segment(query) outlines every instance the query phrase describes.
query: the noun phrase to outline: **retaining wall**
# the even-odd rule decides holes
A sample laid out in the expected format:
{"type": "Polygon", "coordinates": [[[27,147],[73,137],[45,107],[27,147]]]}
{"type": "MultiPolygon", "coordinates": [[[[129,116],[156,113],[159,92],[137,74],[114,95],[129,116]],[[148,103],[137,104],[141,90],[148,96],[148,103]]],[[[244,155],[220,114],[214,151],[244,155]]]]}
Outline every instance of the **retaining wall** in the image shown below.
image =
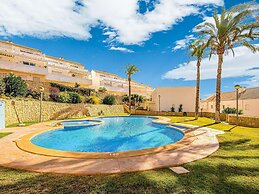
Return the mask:
{"type": "MultiPolygon", "coordinates": [[[[241,115],[239,115],[238,120],[238,125],[248,127],[258,127],[259,129],[259,118],[257,117],[249,117],[241,115]]],[[[236,124],[236,115],[227,115],[227,122],[231,124],[236,124]]]]}
{"type": "MultiPolygon", "coordinates": [[[[114,115],[123,114],[124,110],[122,105],[115,105],[111,106],[107,105],[100,105],[78,104],[56,103],[57,102],[42,101],[42,117],[43,121],[52,120],[62,119],[75,118],[80,118],[88,116],[97,116],[101,114],[108,115],[114,115]]],[[[39,121],[40,117],[40,100],[30,100],[20,99],[22,100],[17,99],[13,100],[7,99],[0,99],[5,101],[5,114],[6,126],[18,123],[17,115],[22,122],[35,122],[39,121]],[[12,101],[14,101],[16,105],[12,106],[12,101]]]]}

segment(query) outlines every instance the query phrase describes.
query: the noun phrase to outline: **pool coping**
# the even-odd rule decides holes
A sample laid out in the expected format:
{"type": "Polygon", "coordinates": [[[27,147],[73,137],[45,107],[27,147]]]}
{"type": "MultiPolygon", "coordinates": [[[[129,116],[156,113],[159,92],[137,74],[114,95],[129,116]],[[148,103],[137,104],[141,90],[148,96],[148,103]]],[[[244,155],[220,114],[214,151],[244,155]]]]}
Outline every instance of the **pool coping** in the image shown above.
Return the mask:
{"type": "MultiPolygon", "coordinates": [[[[175,128],[173,129],[184,133],[184,137],[180,140],[171,144],[154,148],[148,148],[139,150],[135,150],[118,152],[76,152],[57,150],[46,148],[33,144],[31,141],[32,138],[40,134],[48,131],[60,129],[64,128],[64,126],[59,124],[65,121],[72,121],[70,120],[61,120],[63,121],[57,122],[55,126],[50,126],[49,128],[35,131],[24,136],[14,141],[19,149],[34,154],[57,157],[67,158],[90,159],[107,159],[124,158],[140,156],[144,155],[153,154],[166,151],[173,150],[186,146],[192,143],[195,139],[191,131],[187,129],[183,130],[175,128]]],[[[162,124],[170,125],[169,119],[165,117],[155,116],[145,116],[148,117],[154,118],[153,123],[162,124]]],[[[78,121],[83,120],[92,120],[99,121],[96,119],[105,117],[104,115],[99,117],[94,117],[90,119],[78,119],[78,121]]],[[[90,124],[86,126],[93,125],[98,125],[104,122],[99,120],[100,123],[90,124]]],[[[119,116],[122,117],[130,117],[128,116],[119,116]]],[[[111,117],[117,117],[115,116],[108,116],[111,117]]]]}

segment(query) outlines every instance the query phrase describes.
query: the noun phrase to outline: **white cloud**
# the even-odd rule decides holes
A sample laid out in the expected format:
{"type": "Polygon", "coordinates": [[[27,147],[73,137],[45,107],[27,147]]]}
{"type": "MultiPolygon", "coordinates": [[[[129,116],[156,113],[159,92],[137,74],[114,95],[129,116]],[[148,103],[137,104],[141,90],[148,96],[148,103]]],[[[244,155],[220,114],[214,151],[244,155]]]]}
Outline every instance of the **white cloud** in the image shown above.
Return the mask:
{"type": "Polygon", "coordinates": [[[91,37],[90,30],[92,26],[100,25],[108,28],[110,33],[113,32],[113,36],[108,35],[109,41],[114,40],[126,44],[140,44],[144,41],[149,39],[152,33],[170,29],[174,25],[185,17],[190,15],[199,13],[199,6],[210,4],[217,5],[223,5],[223,0],[161,0],[157,3],[152,11],[147,11],[144,15],[138,12],[139,7],[138,0],[81,0],[80,2],[83,6],[76,4],[77,0],[22,0],[1,0],[0,13],[0,35],[4,36],[13,35],[21,36],[25,35],[43,37],[64,36],[87,40],[91,37]]]}
{"type": "Polygon", "coordinates": [[[118,51],[130,53],[134,53],[134,51],[123,47],[116,47],[112,46],[109,50],[113,50],[118,51]]]}
{"type": "MultiPolygon", "coordinates": [[[[250,87],[259,86],[259,66],[258,62],[259,58],[259,53],[254,54],[245,47],[241,46],[234,49],[236,54],[234,58],[231,52],[226,56],[224,58],[222,76],[222,78],[231,78],[249,76],[250,78],[241,83],[250,87]]],[[[190,80],[196,80],[196,61],[192,61],[189,63],[185,63],[181,64],[177,67],[169,71],[163,75],[163,78],[168,79],[182,79],[187,81],[190,80]]],[[[210,61],[208,58],[203,59],[201,66],[201,80],[214,79],[216,78],[217,64],[217,56],[213,56],[210,61]]],[[[255,45],[259,47],[259,44],[255,45]]]]}
{"type": "Polygon", "coordinates": [[[175,47],[173,47],[172,51],[176,51],[178,50],[187,48],[189,44],[191,41],[197,39],[193,36],[195,35],[190,35],[186,36],[184,37],[186,38],[176,41],[176,43],[175,47]]]}

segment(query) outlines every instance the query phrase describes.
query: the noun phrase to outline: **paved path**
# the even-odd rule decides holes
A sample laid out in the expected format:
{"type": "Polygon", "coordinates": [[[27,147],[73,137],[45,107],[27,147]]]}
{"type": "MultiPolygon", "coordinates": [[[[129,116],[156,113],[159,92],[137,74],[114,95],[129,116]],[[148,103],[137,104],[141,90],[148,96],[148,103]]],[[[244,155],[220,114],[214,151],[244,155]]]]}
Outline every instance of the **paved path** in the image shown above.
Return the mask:
{"type": "MultiPolygon", "coordinates": [[[[219,144],[216,135],[224,133],[222,131],[214,130],[213,129],[197,127],[193,134],[194,141],[190,144],[184,147],[178,149],[161,152],[159,153],[127,158],[103,159],[87,159],[65,158],[46,156],[29,153],[19,149],[14,141],[31,132],[41,129],[49,128],[50,123],[43,123],[37,124],[28,127],[20,128],[12,128],[1,130],[1,132],[13,132],[12,134],[0,139],[0,147],[2,148],[0,154],[0,165],[3,166],[18,169],[23,169],[31,171],[42,172],[76,174],[84,175],[101,174],[121,173],[125,172],[140,171],[164,167],[178,166],[183,164],[207,157],[219,148],[219,144]]],[[[187,125],[191,128],[195,126],[187,125]]]]}

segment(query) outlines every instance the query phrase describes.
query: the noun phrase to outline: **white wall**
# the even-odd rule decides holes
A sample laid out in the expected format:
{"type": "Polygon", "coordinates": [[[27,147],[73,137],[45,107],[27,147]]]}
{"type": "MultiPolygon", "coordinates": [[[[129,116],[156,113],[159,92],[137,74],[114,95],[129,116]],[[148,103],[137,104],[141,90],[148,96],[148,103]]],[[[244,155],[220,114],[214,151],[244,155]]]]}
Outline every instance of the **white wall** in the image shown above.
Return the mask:
{"type": "Polygon", "coordinates": [[[194,112],[195,110],[195,92],[196,88],[194,87],[158,87],[160,88],[156,88],[152,94],[152,100],[155,104],[155,106],[149,108],[153,111],[159,111],[159,94],[160,96],[160,111],[171,111],[171,107],[174,106],[175,110],[175,112],[178,112],[179,105],[182,104],[183,106],[183,112],[194,112]]]}

